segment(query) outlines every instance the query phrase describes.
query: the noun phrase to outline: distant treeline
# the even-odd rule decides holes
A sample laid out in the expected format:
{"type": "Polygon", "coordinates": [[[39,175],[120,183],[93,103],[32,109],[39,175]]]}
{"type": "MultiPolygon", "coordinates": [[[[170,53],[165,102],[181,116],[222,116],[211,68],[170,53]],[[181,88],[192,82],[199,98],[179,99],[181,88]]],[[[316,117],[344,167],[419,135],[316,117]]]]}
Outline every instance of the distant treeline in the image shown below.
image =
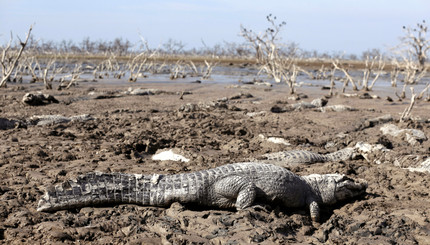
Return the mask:
{"type": "MultiPolygon", "coordinates": [[[[101,40],[92,40],[88,37],[79,42],[75,42],[71,40],[54,41],[50,40],[38,39],[31,35],[28,44],[27,51],[39,54],[52,54],[56,53],[100,55],[105,55],[114,54],[120,56],[125,56],[131,54],[135,54],[144,51],[158,52],[159,54],[174,55],[210,56],[229,57],[255,57],[255,50],[247,43],[224,42],[209,46],[202,42],[202,47],[198,48],[188,48],[186,44],[181,41],[171,39],[155,48],[148,45],[148,43],[141,41],[137,43],[133,43],[129,40],[118,37],[111,41],[101,40]]],[[[326,59],[339,58],[353,60],[365,60],[368,56],[373,57],[379,56],[383,53],[378,49],[370,49],[364,52],[360,55],[352,54],[346,54],[342,52],[319,52],[316,50],[309,51],[301,49],[297,43],[291,42],[283,45],[279,47],[281,53],[289,57],[306,58],[317,58],[326,59]]],[[[19,43],[15,43],[15,47],[19,48],[19,43]]]]}

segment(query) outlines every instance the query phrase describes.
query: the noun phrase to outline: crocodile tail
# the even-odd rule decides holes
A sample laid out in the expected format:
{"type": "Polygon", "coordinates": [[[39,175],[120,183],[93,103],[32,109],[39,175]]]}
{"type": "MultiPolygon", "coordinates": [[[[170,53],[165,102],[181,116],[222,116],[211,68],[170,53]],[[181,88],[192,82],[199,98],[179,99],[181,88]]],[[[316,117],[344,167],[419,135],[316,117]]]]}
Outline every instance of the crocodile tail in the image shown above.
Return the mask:
{"type": "Polygon", "coordinates": [[[155,205],[162,206],[164,198],[159,191],[150,192],[151,189],[157,189],[158,179],[163,175],[146,175],[115,173],[99,173],[95,172],[79,176],[73,180],[68,180],[58,185],[50,187],[39,201],[37,211],[51,211],[88,206],[102,205],[122,203],[131,203],[143,205],[155,205]]]}
{"type": "Polygon", "coordinates": [[[342,149],[332,153],[326,154],[325,156],[328,162],[329,161],[334,162],[350,160],[350,159],[354,158],[355,150],[355,149],[351,147],[347,147],[347,148],[342,149]]]}
{"type": "Polygon", "coordinates": [[[326,161],[326,157],[323,155],[303,150],[295,150],[291,151],[288,151],[272,153],[264,154],[263,157],[264,157],[268,160],[272,160],[283,161],[287,162],[289,164],[310,164],[318,162],[322,162],[326,161]]]}

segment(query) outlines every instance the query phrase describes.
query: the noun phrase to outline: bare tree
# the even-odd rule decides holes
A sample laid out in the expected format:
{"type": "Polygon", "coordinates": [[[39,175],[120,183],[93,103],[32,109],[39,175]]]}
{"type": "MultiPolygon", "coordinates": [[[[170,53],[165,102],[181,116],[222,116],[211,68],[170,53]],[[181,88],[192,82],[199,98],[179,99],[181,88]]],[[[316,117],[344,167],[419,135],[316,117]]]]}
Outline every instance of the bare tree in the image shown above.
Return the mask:
{"type": "Polygon", "coordinates": [[[414,28],[403,26],[405,34],[402,38],[401,36],[402,45],[406,50],[406,52],[410,53],[418,62],[420,67],[420,71],[424,69],[428,51],[430,50],[430,39],[428,36],[428,27],[424,19],[421,23],[417,23],[416,27],[414,28]]]}
{"type": "Polygon", "coordinates": [[[370,58],[369,55],[366,59],[365,64],[365,68],[363,72],[362,90],[366,91],[370,91],[383,71],[384,66],[385,68],[385,63],[382,57],[383,56],[375,56],[372,58],[370,58]],[[370,77],[371,74],[374,74],[374,77],[369,87],[368,83],[370,78],[370,77]]]}
{"type": "Polygon", "coordinates": [[[13,39],[12,32],[10,40],[7,45],[3,48],[2,52],[2,56],[0,61],[2,69],[2,77],[0,83],[0,87],[5,87],[6,83],[9,79],[12,73],[16,67],[21,56],[28,42],[32,30],[32,26],[31,25],[28,32],[24,43],[18,36],[19,44],[20,42],[20,47],[17,53],[12,52],[11,48],[11,44],[13,39]]]}
{"type": "Polygon", "coordinates": [[[289,54],[296,53],[291,50],[287,52],[282,52],[278,36],[284,25],[285,27],[286,21],[279,24],[276,23],[276,17],[271,15],[267,15],[267,20],[271,25],[262,33],[258,34],[241,26],[241,34],[245,39],[255,50],[257,62],[260,66],[260,72],[264,72],[273,78],[277,83],[286,82],[289,86],[291,95],[295,93],[295,85],[298,69],[295,63],[294,57],[287,55],[289,54]]]}
{"type": "Polygon", "coordinates": [[[393,87],[397,87],[397,81],[400,71],[400,65],[397,59],[393,59],[392,61],[391,68],[392,66],[390,73],[391,86],[393,87]]]}
{"type": "Polygon", "coordinates": [[[403,75],[405,84],[415,84],[419,82],[425,75],[427,71],[427,67],[423,67],[423,68],[416,64],[409,56],[405,57],[403,57],[404,65],[404,70],[403,75]]]}
{"type": "MultiPolygon", "coordinates": [[[[339,59],[334,59],[332,62],[334,69],[337,69],[343,72],[345,76],[345,79],[344,84],[342,89],[342,93],[344,93],[347,85],[348,85],[349,82],[351,82],[354,91],[358,91],[358,88],[356,83],[352,76],[349,73],[348,68],[344,65],[340,63],[339,59]]],[[[332,75],[334,76],[334,71],[332,75]]],[[[333,77],[332,79],[334,79],[333,77]]]]}
{"type": "Polygon", "coordinates": [[[162,45],[164,53],[178,55],[176,54],[180,54],[184,52],[184,48],[186,45],[181,41],[177,41],[173,39],[169,39],[167,42],[162,45]]]}
{"type": "Polygon", "coordinates": [[[375,58],[380,57],[382,56],[382,52],[378,49],[376,48],[372,48],[374,49],[369,49],[363,52],[361,56],[362,61],[363,60],[370,59],[377,59],[375,58]]]}

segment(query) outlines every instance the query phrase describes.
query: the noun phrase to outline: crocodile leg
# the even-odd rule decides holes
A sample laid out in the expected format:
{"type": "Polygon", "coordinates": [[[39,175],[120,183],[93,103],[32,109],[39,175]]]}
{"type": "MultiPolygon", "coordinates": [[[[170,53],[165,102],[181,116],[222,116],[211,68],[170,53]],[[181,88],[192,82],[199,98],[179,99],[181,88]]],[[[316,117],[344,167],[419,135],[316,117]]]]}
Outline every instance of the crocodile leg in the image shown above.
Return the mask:
{"type": "Polygon", "coordinates": [[[244,209],[252,205],[256,197],[256,187],[249,177],[243,176],[235,175],[231,175],[223,178],[217,181],[214,185],[214,204],[221,207],[234,207],[238,210],[244,209]]]}

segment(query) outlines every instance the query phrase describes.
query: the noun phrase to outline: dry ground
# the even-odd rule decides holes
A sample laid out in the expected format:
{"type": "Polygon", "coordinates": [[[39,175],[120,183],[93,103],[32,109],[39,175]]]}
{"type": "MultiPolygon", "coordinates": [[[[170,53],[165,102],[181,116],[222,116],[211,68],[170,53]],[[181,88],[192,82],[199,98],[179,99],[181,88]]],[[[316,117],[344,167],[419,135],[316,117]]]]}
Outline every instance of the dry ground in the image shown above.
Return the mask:
{"type": "MultiPolygon", "coordinates": [[[[88,98],[88,92],[125,91],[129,85],[104,85],[100,83],[81,83],[78,87],[65,91],[47,91],[58,99],[61,103],[35,107],[22,104],[20,100],[25,93],[42,89],[39,85],[10,86],[0,91],[0,118],[25,120],[34,115],[57,114],[68,116],[90,114],[96,120],[41,126],[29,126],[0,130],[0,243],[10,244],[63,242],[67,244],[91,242],[97,244],[158,244],[162,243],[187,244],[299,243],[372,244],[430,244],[429,174],[408,171],[389,162],[378,165],[362,159],[295,167],[292,171],[300,175],[315,173],[340,173],[367,180],[369,184],[366,196],[332,207],[323,208],[322,225],[313,227],[307,210],[289,210],[270,205],[266,210],[257,208],[241,211],[205,209],[176,203],[169,208],[145,207],[133,205],[120,205],[108,207],[93,207],[50,213],[36,212],[37,202],[46,187],[91,171],[142,173],[175,173],[205,169],[233,162],[246,161],[264,153],[284,150],[303,149],[326,153],[362,142],[383,144],[402,156],[417,155],[424,159],[430,154],[429,141],[413,146],[401,140],[382,135],[378,126],[363,128],[365,120],[388,114],[397,119],[408,102],[388,102],[383,99],[335,98],[329,99],[328,105],[342,104],[355,107],[357,111],[323,113],[312,110],[273,113],[269,110],[275,105],[284,106],[287,101],[287,89],[284,85],[271,88],[256,86],[230,88],[222,84],[203,84],[184,83],[134,84],[134,87],[156,88],[169,92],[150,96],[128,96],[97,100],[88,98]],[[159,162],[151,160],[150,156],[159,148],[180,148],[189,153],[191,161],[187,163],[169,161],[159,162]],[[178,111],[183,104],[215,101],[223,97],[231,98],[241,92],[252,94],[251,98],[228,99],[225,106],[189,112],[178,111]],[[263,141],[259,135],[284,137],[291,145],[281,145],[263,141]],[[181,100],[176,92],[191,91],[181,100]],[[249,117],[247,112],[265,112],[249,117]]],[[[430,137],[430,122],[424,120],[411,123],[393,122],[403,128],[417,128],[430,137]]],[[[430,104],[422,101],[414,108],[413,115],[428,119],[430,104]]],[[[328,92],[313,88],[302,88],[298,90],[309,96],[305,101],[320,97],[328,92]]],[[[415,164],[417,160],[402,164],[415,164]]]]}

